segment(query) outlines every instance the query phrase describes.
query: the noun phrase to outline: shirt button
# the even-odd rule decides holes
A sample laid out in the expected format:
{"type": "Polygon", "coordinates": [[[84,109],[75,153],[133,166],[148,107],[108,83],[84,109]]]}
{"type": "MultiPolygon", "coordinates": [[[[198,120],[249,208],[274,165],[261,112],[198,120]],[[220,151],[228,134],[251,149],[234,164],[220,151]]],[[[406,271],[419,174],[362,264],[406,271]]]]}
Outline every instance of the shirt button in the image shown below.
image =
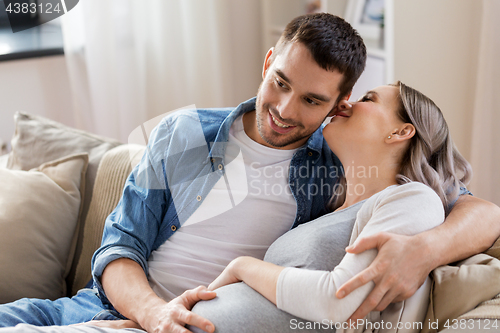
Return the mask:
{"type": "Polygon", "coordinates": [[[215,161],[215,160],[216,159],[212,158],[210,159],[213,164],[215,161]]]}
{"type": "Polygon", "coordinates": [[[222,170],[223,169],[223,165],[221,164],[219,164],[218,167],[219,170],[222,170]]]}
{"type": "Polygon", "coordinates": [[[175,232],[177,228],[175,225],[172,225],[171,228],[171,230],[175,232]]]}
{"type": "Polygon", "coordinates": [[[311,152],[309,152],[308,155],[311,156],[314,154],[311,152]]]}
{"type": "Polygon", "coordinates": [[[199,194],[196,199],[198,200],[196,201],[201,201],[202,198],[199,194]]]}

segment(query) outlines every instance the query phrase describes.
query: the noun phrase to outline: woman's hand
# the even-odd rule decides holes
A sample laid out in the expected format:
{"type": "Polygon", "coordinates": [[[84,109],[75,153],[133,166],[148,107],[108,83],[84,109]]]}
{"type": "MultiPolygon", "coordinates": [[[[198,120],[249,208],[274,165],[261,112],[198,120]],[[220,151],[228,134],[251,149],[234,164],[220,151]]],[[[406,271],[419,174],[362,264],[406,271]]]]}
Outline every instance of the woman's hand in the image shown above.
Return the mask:
{"type": "Polygon", "coordinates": [[[242,257],[240,257],[231,261],[221,274],[208,286],[208,290],[212,291],[220,287],[230,284],[236,283],[241,281],[241,279],[240,278],[236,276],[236,268],[239,263],[240,262],[242,257]]]}
{"type": "Polygon", "coordinates": [[[69,325],[72,326],[90,326],[107,328],[118,329],[130,328],[141,329],[142,331],[142,327],[133,321],[131,320],[93,320],[88,322],[77,324],[69,325]]]}
{"type": "Polygon", "coordinates": [[[276,305],[276,286],[279,275],[284,268],[252,257],[244,256],[234,259],[216,279],[209,285],[208,290],[213,290],[226,285],[236,283],[242,281],[265,297],[276,305]]]}

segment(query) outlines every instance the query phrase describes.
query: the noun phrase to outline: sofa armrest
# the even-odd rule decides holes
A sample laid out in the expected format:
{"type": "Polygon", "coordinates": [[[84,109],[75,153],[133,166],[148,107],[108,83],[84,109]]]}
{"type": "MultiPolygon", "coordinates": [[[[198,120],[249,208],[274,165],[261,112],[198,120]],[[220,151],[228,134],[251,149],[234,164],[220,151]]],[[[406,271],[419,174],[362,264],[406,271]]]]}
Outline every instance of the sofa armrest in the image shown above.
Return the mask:
{"type": "MultiPolygon", "coordinates": [[[[458,317],[458,320],[481,319],[486,319],[486,318],[494,320],[495,319],[500,319],[500,293],[493,298],[493,299],[480,303],[477,307],[470,311],[458,317]]],[[[500,321],[496,323],[500,326],[500,321]]]]}

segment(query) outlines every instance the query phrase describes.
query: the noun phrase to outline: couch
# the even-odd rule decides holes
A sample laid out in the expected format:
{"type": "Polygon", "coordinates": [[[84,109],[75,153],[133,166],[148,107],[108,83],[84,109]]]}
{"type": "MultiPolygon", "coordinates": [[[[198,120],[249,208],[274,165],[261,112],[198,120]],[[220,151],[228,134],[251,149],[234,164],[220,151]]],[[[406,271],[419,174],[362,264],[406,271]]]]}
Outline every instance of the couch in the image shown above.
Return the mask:
{"type": "Polygon", "coordinates": [[[0,252],[10,254],[0,259],[0,266],[3,272],[0,276],[0,304],[23,297],[54,298],[73,295],[91,280],[90,265],[92,254],[99,247],[105,218],[118,203],[125,180],[132,168],[132,163],[138,163],[146,146],[128,144],[124,145],[118,141],[70,128],[45,118],[21,113],[14,115],[15,132],[11,142],[12,150],[9,154],[0,157],[0,167],[4,168],[0,174],[1,188],[0,198],[8,196],[12,202],[0,202],[0,252]],[[14,218],[9,212],[16,212],[16,206],[23,210],[25,221],[19,221],[18,212],[14,218]],[[61,184],[61,180],[53,176],[62,173],[74,184],[61,184]],[[30,206],[50,208],[48,212],[33,211],[30,206]],[[13,179],[29,179],[20,186],[18,181],[9,181],[13,179]],[[21,187],[20,194],[11,194],[15,187],[21,187]],[[64,170],[64,164],[73,163],[68,170],[64,170]],[[10,208],[2,214],[2,205],[10,208]],[[2,234],[10,238],[2,241],[2,234]],[[64,200],[71,202],[61,207],[64,200]],[[6,187],[12,183],[8,194],[6,187]],[[66,193],[57,190],[63,187],[66,193]],[[81,162],[75,164],[75,158],[81,162]]]}
{"type": "MultiPolygon", "coordinates": [[[[90,264],[93,252],[99,247],[105,219],[118,203],[126,178],[144,153],[145,145],[123,144],[114,140],[71,128],[45,118],[17,112],[15,116],[15,133],[11,141],[12,151],[7,155],[0,156],[0,183],[8,185],[0,187],[0,295],[0,304],[23,297],[54,298],[74,295],[91,281],[90,264]]],[[[422,332],[434,332],[445,328],[446,319],[452,325],[454,319],[474,320],[480,318],[500,319],[500,260],[500,240],[485,253],[475,256],[454,265],[441,267],[432,272],[433,280],[429,308],[422,332]],[[439,325],[428,325],[439,321],[439,325]]]]}

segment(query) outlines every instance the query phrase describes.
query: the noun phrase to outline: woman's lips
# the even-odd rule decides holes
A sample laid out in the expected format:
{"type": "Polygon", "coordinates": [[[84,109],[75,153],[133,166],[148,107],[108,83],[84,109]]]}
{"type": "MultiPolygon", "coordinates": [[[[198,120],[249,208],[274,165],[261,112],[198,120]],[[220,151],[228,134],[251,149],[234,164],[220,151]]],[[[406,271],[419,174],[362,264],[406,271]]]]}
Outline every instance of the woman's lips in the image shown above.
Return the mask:
{"type": "Polygon", "coordinates": [[[349,118],[350,116],[344,114],[338,113],[336,114],[335,114],[331,117],[330,122],[333,122],[335,118],[349,118]]]}
{"type": "Polygon", "coordinates": [[[337,112],[339,113],[334,114],[332,118],[335,117],[341,117],[348,118],[351,116],[349,115],[348,115],[342,112],[337,112]]]}

